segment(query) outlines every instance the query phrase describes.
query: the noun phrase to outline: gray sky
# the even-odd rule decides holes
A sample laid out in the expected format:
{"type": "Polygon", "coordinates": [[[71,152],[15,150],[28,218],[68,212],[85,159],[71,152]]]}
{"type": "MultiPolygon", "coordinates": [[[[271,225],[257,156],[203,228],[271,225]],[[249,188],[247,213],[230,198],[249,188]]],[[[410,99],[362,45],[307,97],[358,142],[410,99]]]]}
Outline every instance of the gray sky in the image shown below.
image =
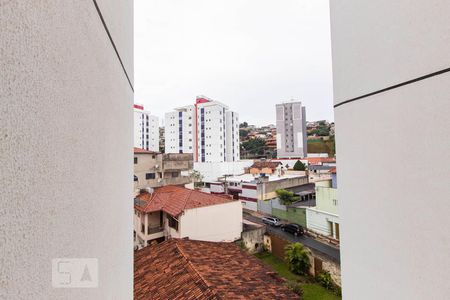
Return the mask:
{"type": "Polygon", "coordinates": [[[145,108],[161,118],[175,107],[193,104],[197,95],[203,95],[222,102],[240,114],[240,120],[259,125],[275,123],[275,104],[292,99],[301,100],[306,107],[307,120],[333,119],[330,32],[328,0],[135,0],[135,102],[144,104],[145,108]]]}

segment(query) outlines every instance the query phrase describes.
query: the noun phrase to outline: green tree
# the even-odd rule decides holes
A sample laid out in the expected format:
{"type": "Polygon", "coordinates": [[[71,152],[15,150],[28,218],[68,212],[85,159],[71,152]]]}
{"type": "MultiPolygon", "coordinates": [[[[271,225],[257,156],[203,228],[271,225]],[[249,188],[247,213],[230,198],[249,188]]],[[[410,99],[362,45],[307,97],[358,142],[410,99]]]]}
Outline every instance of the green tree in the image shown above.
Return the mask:
{"type": "Polygon", "coordinates": [[[194,170],[189,174],[190,176],[190,177],[193,181],[195,186],[200,186],[204,178],[202,174],[198,171],[194,170]]]}
{"type": "Polygon", "coordinates": [[[242,138],[246,138],[248,136],[249,132],[248,130],[244,129],[240,129],[239,132],[240,137],[242,138]]]}
{"type": "Polygon", "coordinates": [[[293,168],[296,171],[305,171],[306,169],[305,165],[299,160],[295,163],[295,164],[293,168]]]}
{"type": "Polygon", "coordinates": [[[309,252],[302,244],[298,243],[294,243],[288,244],[285,248],[285,258],[288,264],[290,271],[296,274],[303,275],[307,275],[311,264],[309,256],[309,252]]]}
{"type": "Polygon", "coordinates": [[[246,122],[242,122],[244,123],[241,123],[239,127],[242,128],[247,128],[248,127],[248,123],[246,122]]]}
{"type": "Polygon", "coordinates": [[[250,154],[254,156],[259,155],[264,155],[266,148],[266,143],[264,139],[258,138],[254,138],[256,139],[251,139],[242,143],[241,146],[241,150],[246,154],[250,154]]]}
{"type": "Polygon", "coordinates": [[[282,204],[287,205],[288,205],[300,199],[299,198],[299,197],[294,195],[294,193],[283,189],[278,189],[277,188],[276,193],[282,204]]]}

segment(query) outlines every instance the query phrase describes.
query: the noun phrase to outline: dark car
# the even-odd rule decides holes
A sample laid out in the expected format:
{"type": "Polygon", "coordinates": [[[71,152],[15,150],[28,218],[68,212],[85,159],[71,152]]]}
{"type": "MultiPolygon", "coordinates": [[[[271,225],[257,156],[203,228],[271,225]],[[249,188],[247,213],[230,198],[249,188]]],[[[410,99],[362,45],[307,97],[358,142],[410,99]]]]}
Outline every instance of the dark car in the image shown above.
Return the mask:
{"type": "Polygon", "coordinates": [[[297,224],[292,224],[292,223],[290,224],[285,224],[281,225],[281,230],[287,232],[288,232],[296,236],[302,235],[304,234],[304,230],[303,227],[297,224]]]}

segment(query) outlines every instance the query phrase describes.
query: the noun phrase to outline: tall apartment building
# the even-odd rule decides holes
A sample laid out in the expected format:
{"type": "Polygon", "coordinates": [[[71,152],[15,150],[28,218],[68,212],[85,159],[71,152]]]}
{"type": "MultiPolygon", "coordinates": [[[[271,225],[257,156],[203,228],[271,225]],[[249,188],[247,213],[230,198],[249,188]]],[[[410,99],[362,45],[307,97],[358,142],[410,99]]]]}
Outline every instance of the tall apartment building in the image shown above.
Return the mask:
{"type": "Polygon", "coordinates": [[[174,109],[176,110],[165,114],[165,153],[193,153],[195,162],[234,162],[240,160],[239,145],[239,118],[237,113],[229,110],[226,105],[200,95],[196,100],[196,104],[174,109]]]}
{"type": "Polygon", "coordinates": [[[159,119],[157,116],[151,115],[149,111],[145,111],[143,106],[138,104],[134,104],[134,147],[157,152],[159,151],[159,119]]]}
{"type": "Polygon", "coordinates": [[[383,0],[375,1],[341,0],[330,1],[337,153],[339,160],[339,198],[346,200],[340,203],[341,231],[341,258],[343,293],[343,299],[449,299],[450,283],[448,273],[450,269],[450,201],[449,168],[450,130],[450,25],[449,20],[450,0],[409,1],[403,0],[393,1],[383,0]]]}
{"type": "Polygon", "coordinates": [[[306,122],[306,111],[304,106],[302,106],[301,102],[286,102],[288,103],[276,104],[277,146],[277,158],[303,158],[307,156],[306,122]]]}

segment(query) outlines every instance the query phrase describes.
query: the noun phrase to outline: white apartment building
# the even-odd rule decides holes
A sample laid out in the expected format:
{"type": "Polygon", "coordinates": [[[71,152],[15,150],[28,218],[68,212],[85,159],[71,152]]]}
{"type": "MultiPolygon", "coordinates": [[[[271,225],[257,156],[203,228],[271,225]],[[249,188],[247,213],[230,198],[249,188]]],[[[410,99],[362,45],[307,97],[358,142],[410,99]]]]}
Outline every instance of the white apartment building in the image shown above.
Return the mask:
{"type": "Polygon", "coordinates": [[[288,102],[276,105],[276,115],[277,137],[277,158],[303,158],[307,156],[306,117],[306,111],[304,106],[302,106],[301,102],[288,102]]]}
{"type": "Polygon", "coordinates": [[[339,199],[346,199],[338,205],[341,222],[341,258],[343,299],[449,299],[450,287],[448,272],[450,268],[450,200],[450,168],[448,162],[450,158],[450,23],[449,18],[450,0],[409,1],[375,1],[341,0],[330,2],[335,117],[336,125],[337,156],[339,160],[339,199]],[[438,168],[433,167],[430,162],[438,162],[438,168]]]}
{"type": "Polygon", "coordinates": [[[134,104],[134,147],[157,152],[159,151],[159,119],[157,116],[151,115],[149,111],[144,111],[144,105],[134,104]]]}
{"type": "Polygon", "coordinates": [[[217,101],[201,96],[197,96],[196,104],[174,109],[176,110],[165,114],[165,149],[166,153],[193,153],[195,162],[235,162],[240,160],[239,145],[239,118],[237,113],[229,110],[227,106],[217,101]]]}

